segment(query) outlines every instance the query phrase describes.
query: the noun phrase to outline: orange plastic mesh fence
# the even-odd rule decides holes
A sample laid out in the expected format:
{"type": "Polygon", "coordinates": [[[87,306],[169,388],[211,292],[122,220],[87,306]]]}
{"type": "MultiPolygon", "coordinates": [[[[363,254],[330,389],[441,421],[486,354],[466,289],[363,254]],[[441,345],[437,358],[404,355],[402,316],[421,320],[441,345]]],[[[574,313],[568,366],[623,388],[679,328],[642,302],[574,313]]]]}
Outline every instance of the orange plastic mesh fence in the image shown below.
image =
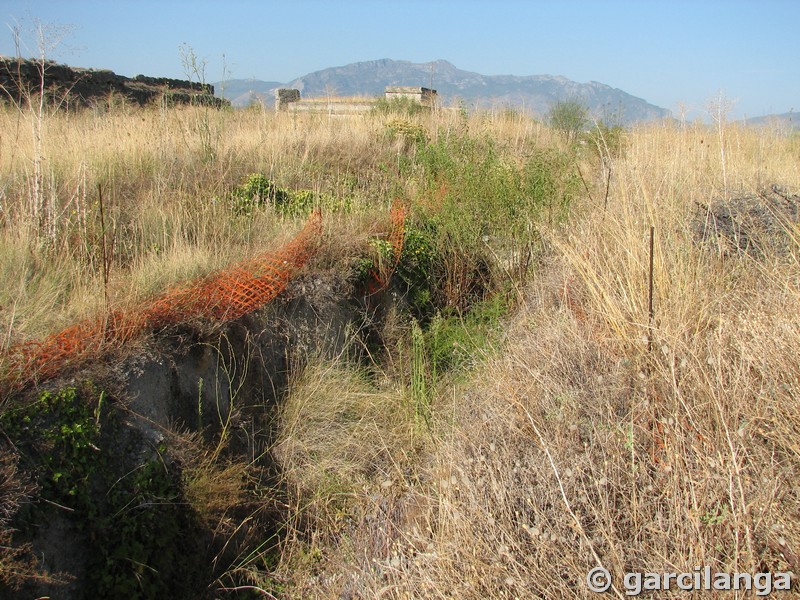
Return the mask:
{"type": "Polygon", "coordinates": [[[35,380],[50,378],[64,369],[116,347],[148,330],[210,317],[222,321],[236,319],[260,307],[277,296],[316,250],[322,231],[321,213],[317,209],[311,216],[302,231],[290,242],[275,252],[265,253],[216,273],[170,290],[127,312],[115,311],[104,318],[84,321],[38,341],[22,343],[11,347],[0,363],[0,387],[15,389],[35,380]]]}
{"type": "Polygon", "coordinates": [[[391,229],[386,239],[392,247],[392,256],[389,264],[380,269],[373,270],[367,289],[369,294],[374,294],[386,288],[392,275],[400,260],[402,253],[405,236],[405,223],[407,212],[405,204],[399,200],[395,200],[390,210],[390,215],[391,229]]]}
{"type": "Polygon", "coordinates": [[[315,211],[302,231],[289,243],[275,253],[264,254],[229,268],[219,273],[201,279],[162,295],[142,307],[141,312],[150,327],[159,327],[202,317],[212,317],[219,320],[235,319],[261,306],[279,294],[292,276],[308,259],[315,250],[322,228],[320,212],[315,211]]]}

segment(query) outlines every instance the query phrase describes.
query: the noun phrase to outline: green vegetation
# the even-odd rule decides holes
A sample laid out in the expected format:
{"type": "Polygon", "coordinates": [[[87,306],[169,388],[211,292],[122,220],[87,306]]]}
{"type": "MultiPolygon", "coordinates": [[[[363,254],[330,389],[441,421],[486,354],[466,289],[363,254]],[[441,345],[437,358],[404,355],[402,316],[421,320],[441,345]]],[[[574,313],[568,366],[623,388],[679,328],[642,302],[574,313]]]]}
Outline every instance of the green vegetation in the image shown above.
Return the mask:
{"type": "Polygon", "coordinates": [[[89,404],[81,399],[74,388],[68,388],[56,393],[43,392],[36,401],[28,406],[5,411],[0,416],[0,427],[11,439],[15,445],[31,463],[25,466],[33,467],[42,498],[48,501],[65,506],[74,511],[88,512],[92,508],[91,497],[91,479],[98,467],[99,439],[100,435],[99,418],[89,404]]]}
{"type": "Polygon", "coordinates": [[[260,173],[252,173],[232,191],[232,205],[235,213],[247,216],[252,216],[253,211],[271,202],[275,207],[282,207],[288,204],[290,198],[288,192],[277,188],[273,182],[260,173]]]}
{"type": "MultiPolygon", "coordinates": [[[[411,172],[420,178],[425,200],[418,204],[420,226],[409,234],[412,248],[417,244],[416,235],[423,234],[437,261],[431,260],[430,250],[423,254],[426,279],[431,279],[435,305],[463,310],[503,286],[524,281],[540,237],[539,228],[546,223],[557,223],[567,215],[566,210],[579,191],[579,182],[574,162],[569,155],[558,149],[533,149],[521,157],[508,155],[491,139],[466,134],[439,138],[439,142],[428,144],[419,150],[411,172]]],[[[422,282],[412,280],[415,288],[422,282]]]]}
{"type": "Polygon", "coordinates": [[[502,292],[498,292],[488,298],[473,305],[467,315],[451,314],[447,315],[440,313],[433,318],[425,333],[425,345],[429,354],[430,368],[434,375],[474,368],[496,346],[503,323],[503,319],[508,315],[511,308],[511,296],[502,292]]]}
{"type": "Polygon", "coordinates": [[[237,215],[253,218],[254,212],[267,206],[272,206],[277,214],[286,217],[307,217],[314,208],[321,208],[327,212],[346,211],[352,209],[352,199],[347,197],[339,199],[327,194],[318,194],[309,190],[290,191],[278,187],[264,175],[259,173],[252,173],[242,183],[235,187],[231,195],[232,211],[237,215]]]}
{"type": "Polygon", "coordinates": [[[556,101],[550,108],[546,116],[547,123],[555,130],[560,132],[570,144],[576,142],[589,123],[589,116],[588,109],[585,104],[578,100],[574,99],[556,101]]]}
{"type": "Polygon", "coordinates": [[[80,551],[87,557],[86,596],[96,598],[130,597],[155,598],[184,593],[188,589],[202,589],[205,575],[197,570],[197,557],[186,556],[187,549],[198,549],[196,525],[192,513],[183,506],[180,487],[167,465],[166,447],[161,447],[133,467],[116,454],[134,449],[111,445],[120,430],[120,414],[104,395],[87,386],[80,390],[71,387],[55,392],[43,392],[32,404],[4,411],[0,418],[0,427],[21,457],[21,465],[34,479],[38,487],[37,502],[26,506],[16,519],[23,541],[56,517],[65,518],[81,537],[80,551]]]}
{"type": "Polygon", "coordinates": [[[398,97],[393,99],[380,98],[375,101],[371,112],[374,115],[398,115],[410,117],[417,115],[423,114],[427,111],[430,111],[430,107],[424,105],[412,98],[408,97],[398,97]]]}
{"type": "MultiPolygon", "coordinates": [[[[306,217],[313,208],[322,208],[334,231],[325,250],[331,254],[356,252],[340,275],[366,286],[396,260],[386,234],[365,237],[352,248],[345,241],[364,226],[363,219],[384,219],[388,194],[405,196],[408,208],[403,247],[387,294],[398,294],[397,333],[385,336],[386,344],[371,347],[373,363],[368,374],[350,373],[357,365],[335,365],[331,384],[341,383],[352,395],[314,393],[315,378],[328,375],[312,366],[291,391],[294,398],[313,393],[320,415],[310,414],[304,404],[288,411],[283,432],[291,451],[280,464],[287,482],[297,475],[297,503],[310,502],[323,522],[333,510],[337,524],[353,517],[352,496],[361,485],[371,485],[373,468],[352,444],[371,447],[375,433],[390,431],[398,446],[386,450],[399,464],[419,449],[421,441],[433,431],[438,397],[449,384],[462,378],[489,353],[510,303],[508,291],[524,283],[539,247],[540,227],[561,222],[578,191],[574,161],[564,150],[531,144],[518,153],[493,133],[468,127],[464,116],[455,115],[459,127],[419,119],[433,115],[401,100],[359,123],[363,130],[348,130],[348,140],[334,124],[330,138],[308,142],[321,132],[313,127],[283,142],[293,147],[303,144],[296,159],[267,169],[261,160],[239,165],[240,148],[226,149],[220,130],[236,135],[235,119],[264,119],[258,110],[222,114],[205,107],[158,109],[188,115],[189,157],[198,181],[187,186],[185,175],[176,180],[172,171],[159,172],[155,156],[139,156],[137,164],[151,177],[171,182],[185,199],[176,206],[145,203],[137,217],[115,195],[148,195],[147,187],[118,166],[120,157],[94,157],[102,169],[102,186],[116,191],[104,200],[115,231],[106,233],[104,223],[96,224],[95,205],[78,206],[86,221],[57,223],[55,236],[65,244],[75,233],[93,262],[112,238],[118,253],[103,257],[103,270],[121,279],[136,276],[129,269],[145,257],[163,262],[183,246],[190,254],[219,253],[265,227],[279,232],[284,222],[306,217]],[[400,368],[391,375],[401,389],[387,394],[372,381],[395,364],[400,368]],[[308,457],[290,441],[311,435],[313,423],[321,443],[308,457]],[[347,450],[328,438],[326,424],[350,438],[347,450]],[[327,457],[327,469],[312,468],[308,462],[327,457]],[[374,397],[382,413],[368,407],[374,397]],[[211,193],[213,201],[199,205],[211,193]]],[[[241,489],[250,467],[242,462],[221,460],[220,450],[181,451],[194,463],[181,468],[167,443],[131,465],[114,458],[109,441],[118,431],[116,403],[93,391],[68,389],[41,397],[26,408],[5,411],[0,425],[21,449],[24,467],[40,487],[43,515],[19,513],[17,519],[34,525],[47,517],[50,502],[71,509],[70,522],[80,523],[90,549],[91,588],[99,597],[175,595],[180,585],[193,591],[215,579],[210,570],[202,572],[204,526],[220,527],[226,515],[248,497],[241,489]],[[181,547],[194,548],[191,561],[180,556],[181,547]]],[[[253,578],[274,591],[284,586],[260,570],[274,562],[275,541],[252,543],[224,580],[237,584],[253,578]]],[[[272,121],[260,135],[273,139],[288,135],[290,128],[272,121]]],[[[300,508],[286,519],[306,518],[311,508],[300,508]]],[[[196,427],[200,428],[205,407],[198,403],[196,427]]],[[[57,245],[65,260],[80,257],[57,245]]],[[[301,551],[306,557],[320,554],[313,547],[301,551]]],[[[382,476],[393,479],[387,462],[382,476]]],[[[67,156],[59,168],[69,172],[67,156]]]]}
{"type": "MultiPolygon", "coordinates": [[[[44,114],[39,144],[25,131],[0,137],[0,168],[5,184],[0,215],[0,345],[4,349],[48,334],[287,240],[314,207],[325,213],[320,248],[291,293],[314,310],[299,310],[298,337],[352,309],[359,317],[339,336],[353,343],[342,351],[288,357],[255,378],[280,397],[229,389],[238,401],[215,432],[210,378],[160,440],[122,408],[125,400],[90,387],[41,382],[53,390],[3,394],[0,408],[0,544],[14,550],[0,558],[0,582],[17,587],[45,575],[30,545],[52,524],[67,523],[87,557],[86,594],[98,597],[352,597],[547,597],[582,584],[589,569],[601,564],[613,572],[660,570],[667,563],[690,572],[697,560],[721,572],[796,571],[798,447],[798,330],[797,139],[748,128],[661,123],[627,131],[601,122],[590,127],[580,103],[555,104],[546,124],[509,111],[495,115],[406,110],[402,106],[344,119],[191,106],[44,114]],[[407,207],[402,253],[396,257],[389,208],[398,199],[407,207]],[[765,242],[759,255],[735,251],[744,231],[765,242]],[[42,222],[29,193],[35,188],[49,211],[42,222]],[[725,230],[735,208],[744,228],[725,230]]],[[[239,323],[267,355],[271,312],[261,330],[252,315],[239,323]]],[[[162,341],[143,339],[125,350],[159,355],[162,341]]],[[[0,109],[1,131],[16,132],[17,112],[0,109]]],[[[192,345],[193,332],[179,332],[181,344],[192,345]]]]}

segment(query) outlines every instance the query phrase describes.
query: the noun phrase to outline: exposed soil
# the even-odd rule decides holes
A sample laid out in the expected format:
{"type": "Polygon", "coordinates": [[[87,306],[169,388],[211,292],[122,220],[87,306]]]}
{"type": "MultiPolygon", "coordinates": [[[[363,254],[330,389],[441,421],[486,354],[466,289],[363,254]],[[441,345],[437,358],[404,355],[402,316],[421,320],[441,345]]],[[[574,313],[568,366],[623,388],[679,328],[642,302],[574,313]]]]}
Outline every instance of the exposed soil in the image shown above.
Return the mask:
{"type": "MultiPolygon", "coordinates": [[[[385,305],[387,298],[375,297],[367,304],[350,283],[331,273],[305,275],[295,279],[277,299],[258,312],[218,327],[186,325],[159,333],[152,341],[125,356],[111,357],[46,385],[54,391],[89,381],[106,394],[97,409],[98,419],[102,433],[97,451],[121,481],[154,461],[162,461],[172,481],[179,481],[188,456],[179,442],[198,435],[212,448],[224,428],[229,436],[224,452],[233,457],[255,457],[261,471],[279,479],[270,458],[275,408],[288,388],[292,374],[314,355],[332,357],[366,348],[370,337],[374,337],[380,311],[368,310],[365,305],[385,305]]],[[[29,543],[39,566],[55,580],[30,583],[16,597],[93,598],[87,578],[98,550],[80,511],[69,507],[45,506],[26,522],[18,523],[17,544],[29,543]]],[[[231,560],[249,535],[270,536],[270,507],[265,507],[250,526],[225,537],[218,531],[204,530],[200,517],[190,513],[182,527],[197,527],[188,540],[184,531],[158,543],[188,545],[177,550],[188,563],[179,571],[186,581],[176,581],[171,590],[181,590],[188,598],[206,595],[211,574],[220,571],[207,563],[212,558],[222,565],[231,560]],[[199,572],[207,579],[195,580],[199,572]]],[[[94,483],[92,506],[106,506],[111,489],[94,483]]],[[[31,402],[40,392],[29,390],[31,402]]],[[[228,519],[235,523],[237,515],[232,513],[228,519]]]]}

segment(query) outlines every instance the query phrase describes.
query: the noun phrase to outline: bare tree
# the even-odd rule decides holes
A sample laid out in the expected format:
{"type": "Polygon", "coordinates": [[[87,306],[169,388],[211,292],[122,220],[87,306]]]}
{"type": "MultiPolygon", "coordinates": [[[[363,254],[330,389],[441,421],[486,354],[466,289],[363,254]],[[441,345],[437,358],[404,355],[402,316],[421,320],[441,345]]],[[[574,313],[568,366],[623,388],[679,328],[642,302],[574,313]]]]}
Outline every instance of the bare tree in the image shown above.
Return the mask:
{"type": "MultiPolygon", "coordinates": [[[[35,41],[35,54],[31,60],[34,64],[37,72],[35,82],[30,81],[22,73],[23,49],[29,49],[23,38],[21,27],[16,23],[10,27],[16,53],[15,94],[8,94],[22,116],[29,119],[33,144],[32,163],[32,175],[30,184],[29,211],[31,222],[37,233],[52,245],[55,241],[57,231],[56,224],[56,196],[54,190],[49,191],[45,189],[44,152],[45,123],[50,108],[47,102],[48,89],[47,74],[50,64],[48,58],[54,49],[60,45],[66,35],[72,31],[72,26],[47,24],[35,19],[32,30],[32,34],[35,41]]],[[[56,102],[53,110],[58,110],[61,102],[56,102]]]]}

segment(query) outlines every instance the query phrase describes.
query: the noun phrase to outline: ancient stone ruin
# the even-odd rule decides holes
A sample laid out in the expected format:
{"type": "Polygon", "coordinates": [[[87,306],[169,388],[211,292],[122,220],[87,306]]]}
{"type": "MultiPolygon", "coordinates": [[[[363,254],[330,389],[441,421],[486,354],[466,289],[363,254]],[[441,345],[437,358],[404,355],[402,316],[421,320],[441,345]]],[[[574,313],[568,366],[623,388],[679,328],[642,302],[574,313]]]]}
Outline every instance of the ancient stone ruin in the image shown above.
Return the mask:
{"type": "Polygon", "coordinates": [[[114,96],[142,105],[163,99],[171,103],[182,104],[201,104],[213,106],[227,105],[228,101],[214,96],[214,89],[212,85],[167,78],[148,77],[141,74],[131,78],[115,74],[114,71],[71,67],[49,61],[41,62],[33,60],[0,56],[0,98],[4,97],[18,103],[22,103],[41,89],[43,79],[46,96],[55,101],[63,102],[68,106],[85,106],[107,101],[114,96]]]}
{"type": "MultiPolygon", "coordinates": [[[[325,114],[336,116],[367,113],[374,108],[376,98],[368,97],[348,97],[326,96],[311,98],[301,98],[300,90],[289,88],[280,88],[275,91],[275,110],[296,113],[306,113],[325,114]]],[[[390,100],[397,98],[408,98],[428,108],[436,107],[437,91],[428,88],[409,86],[386,86],[385,91],[385,99],[390,100]]]]}
{"type": "Polygon", "coordinates": [[[385,99],[390,100],[397,98],[409,98],[416,101],[424,106],[434,106],[437,99],[437,91],[429,88],[412,86],[387,86],[385,89],[385,99]]]}
{"type": "Polygon", "coordinates": [[[275,94],[276,97],[275,106],[276,111],[287,110],[288,104],[300,101],[300,90],[287,88],[276,89],[275,94]]]}

